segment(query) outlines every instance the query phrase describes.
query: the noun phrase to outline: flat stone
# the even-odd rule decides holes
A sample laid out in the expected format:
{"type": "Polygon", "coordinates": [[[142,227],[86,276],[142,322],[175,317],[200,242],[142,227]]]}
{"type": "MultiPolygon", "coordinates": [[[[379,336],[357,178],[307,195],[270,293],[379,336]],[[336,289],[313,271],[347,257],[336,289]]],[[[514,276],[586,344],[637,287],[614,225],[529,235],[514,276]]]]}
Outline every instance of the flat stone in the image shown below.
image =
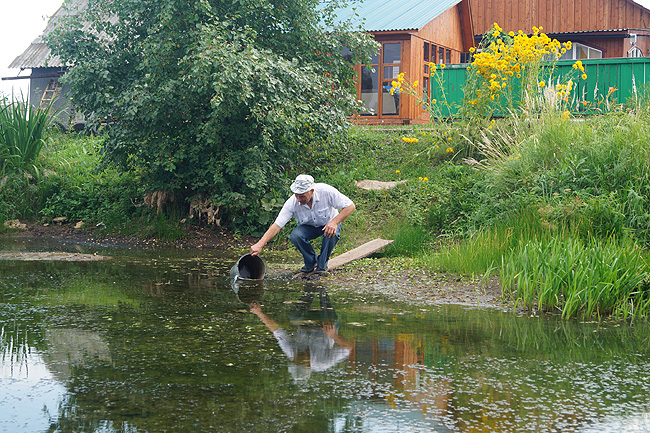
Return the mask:
{"type": "Polygon", "coordinates": [[[362,180],[354,183],[358,188],[366,190],[380,190],[389,189],[393,188],[399,184],[406,183],[406,180],[396,181],[390,181],[384,182],[386,181],[368,180],[362,180]]]}
{"type": "Polygon", "coordinates": [[[4,226],[7,228],[11,229],[15,229],[26,230],[27,228],[26,224],[22,223],[17,219],[13,220],[9,220],[4,222],[4,226]]]}

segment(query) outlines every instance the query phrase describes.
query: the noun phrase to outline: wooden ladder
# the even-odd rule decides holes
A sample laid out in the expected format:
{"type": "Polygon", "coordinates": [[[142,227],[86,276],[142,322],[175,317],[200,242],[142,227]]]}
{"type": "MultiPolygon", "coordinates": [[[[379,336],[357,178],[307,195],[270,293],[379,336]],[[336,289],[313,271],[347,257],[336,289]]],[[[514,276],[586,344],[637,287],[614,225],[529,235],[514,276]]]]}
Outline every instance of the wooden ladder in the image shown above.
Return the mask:
{"type": "Polygon", "coordinates": [[[50,79],[40,101],[39,108],[48,108],[56,96],[61,86],[59,82],[53,79],[50,79]]]}

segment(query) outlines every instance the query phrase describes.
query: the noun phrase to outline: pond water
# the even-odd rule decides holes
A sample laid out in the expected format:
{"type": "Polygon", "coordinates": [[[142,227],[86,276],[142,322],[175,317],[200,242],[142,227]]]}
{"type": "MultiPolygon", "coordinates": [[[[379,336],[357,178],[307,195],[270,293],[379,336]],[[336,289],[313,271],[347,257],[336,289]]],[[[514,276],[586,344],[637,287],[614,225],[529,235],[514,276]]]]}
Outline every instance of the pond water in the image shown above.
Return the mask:
{"type": "Polygon", "coordinates": [[[109,246],[64,244],[0,236],[0,252],[61,251],[109,255],[106,261],[0,260],[0,432],[478,432],[650,432],[650,329],[646,323],[563,321],[551,316],[531,317],[496,310],[397,302],[375,294],[326,285],[328,281],[306,282],[271,276],[262,282],[233,285],[228,274],[237,257],[213,251],[152,249],[137,251],[109,246]]]}

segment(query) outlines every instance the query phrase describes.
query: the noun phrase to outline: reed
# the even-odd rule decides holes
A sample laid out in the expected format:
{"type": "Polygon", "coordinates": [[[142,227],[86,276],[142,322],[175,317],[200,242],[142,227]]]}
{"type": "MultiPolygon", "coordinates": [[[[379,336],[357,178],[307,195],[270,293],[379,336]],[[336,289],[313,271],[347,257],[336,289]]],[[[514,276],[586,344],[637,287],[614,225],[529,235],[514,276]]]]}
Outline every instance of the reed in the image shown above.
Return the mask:
{"type": "Polygon", "coordinates": [[[546,226],[534,209],[526,209],[510,219],[494,226],[479,230],[468,237],[443,246],[438,253],[425,255],[420,258],[423,264],[446,272],[476,275],[492,271],[501,265],[502,257],[520,244],[534,238],[541,239],[548,239],[559,230],[546,226]]]}
{"type": "Polygon", "coordinates": [[[625,318],[632,317],[646,317],[650,309],[650,291],[648,285],[648,265],[640,249],[632,243],[622,242],[613,237],[605,241],[587,240],[571,237],[554,237],[547,239],[534,239],[522,244],[503,257],[500,268],[500,275],[504,296],[512,298],[530,309],[537,307],[540,311],[561,311],[563,317],[600,317],[607,315],[625,318]]]}
{"type": "Polygon", "coordinates": [[[23,171],[31,169],[37,172],[35,163],[45,143],[46,132],[52,121],[52,117],[49,109],[36,108],[23,101],[11,101],[3,100],[0,104],[0,173],[23,171]]]}

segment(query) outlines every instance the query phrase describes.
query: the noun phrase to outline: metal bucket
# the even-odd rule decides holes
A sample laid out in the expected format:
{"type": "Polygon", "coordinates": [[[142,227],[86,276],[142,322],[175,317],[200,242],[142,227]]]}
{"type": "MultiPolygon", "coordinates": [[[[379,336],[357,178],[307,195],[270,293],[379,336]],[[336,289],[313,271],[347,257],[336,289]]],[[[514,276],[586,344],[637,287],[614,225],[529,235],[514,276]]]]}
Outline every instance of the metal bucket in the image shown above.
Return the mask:
{"type": "Polygon", "coordinates": [[[258,256],[254,256],[247,254],[240,257],[236,264],[231,269],[231,277],[235,280],[241,279],[248,280],[263,280],[265,273],[265,262],[258,256]]]}

